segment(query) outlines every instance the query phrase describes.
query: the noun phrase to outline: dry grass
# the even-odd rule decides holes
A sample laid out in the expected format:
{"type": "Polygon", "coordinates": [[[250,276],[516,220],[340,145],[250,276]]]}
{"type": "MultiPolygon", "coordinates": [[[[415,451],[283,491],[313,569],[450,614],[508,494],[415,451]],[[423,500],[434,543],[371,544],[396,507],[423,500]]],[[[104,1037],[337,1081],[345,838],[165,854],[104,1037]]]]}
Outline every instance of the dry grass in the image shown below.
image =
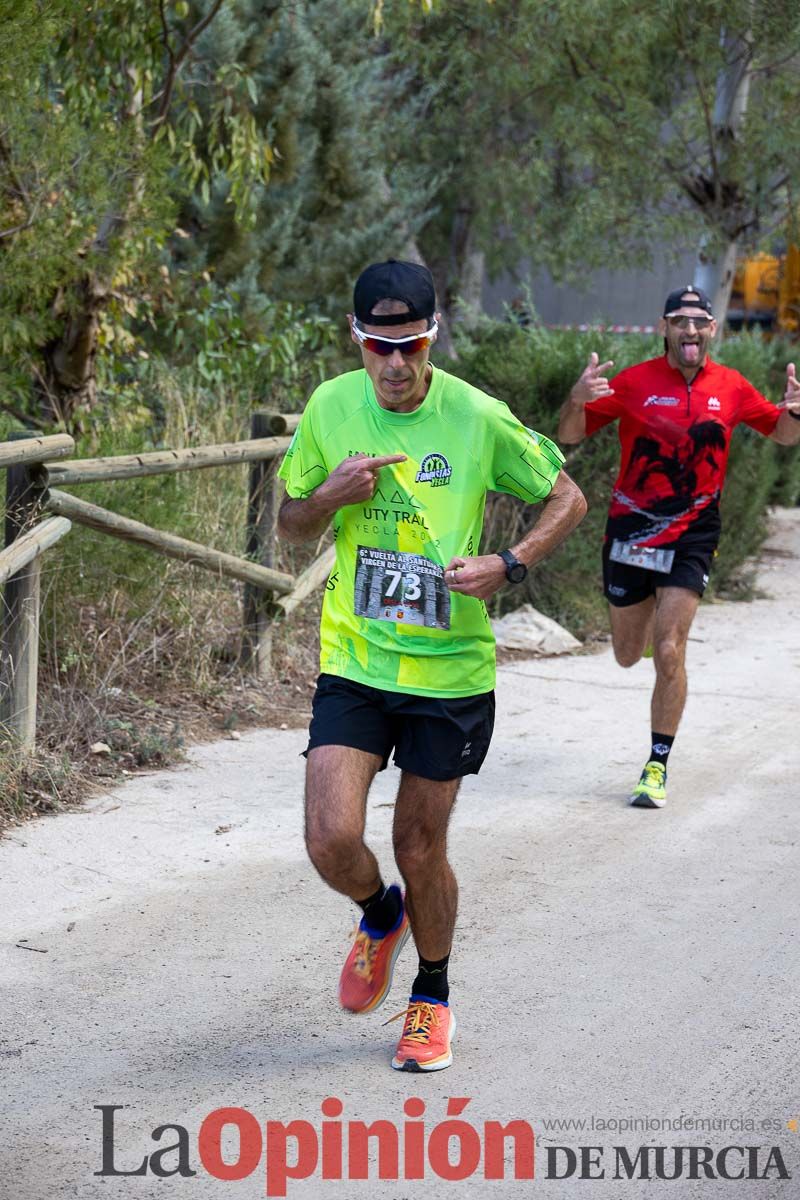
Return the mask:
{"type": "Polygon", "coordinates": [[[179,761],[189,745],[255,726],[300,727],[307,724],[317,667],[317,635],[319,600],[279,628],[274,635],[272,677],[264,684],[256,682],[230,657],[234,630],[219,610],[205,610],[203,622],[192,622],[191,637],[186,626],[169,626],[153,612],[129,622],[101,606],[83,612],[80,629],[84,655],[60,662],[53,642],[49,658],[41,663],[36,752],[28,757],[7,748],[0,756],[0,826],[75,804],[93,791],[143,770],[179,761]]]}

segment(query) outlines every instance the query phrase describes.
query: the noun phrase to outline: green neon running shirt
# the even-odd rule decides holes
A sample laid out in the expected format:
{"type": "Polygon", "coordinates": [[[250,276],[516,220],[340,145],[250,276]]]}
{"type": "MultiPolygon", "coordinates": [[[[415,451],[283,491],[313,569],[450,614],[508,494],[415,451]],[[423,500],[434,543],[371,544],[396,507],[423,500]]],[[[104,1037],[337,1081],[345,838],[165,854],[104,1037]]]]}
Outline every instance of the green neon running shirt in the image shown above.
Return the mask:
{"type": "Polygon", "coordinates": [[[328,580],[322,610],[320,670],[384,690],[446,698],[475,695],[492,690],[495,683],[494,637],[483,601],[449,591],[442,575],[451,557],[478,555],[487,490],[505,492],[530,504],[547,498],[565,460],[555,444],[523,426],[504,404],[461,380],[434,368],[426,398],[414,412],[396,413],[380,407],[366,371],[353,371],[322,384],[312,395],[279,470],[290,498],[307,498],[345,458],[358,454],[373,456],[406,454],[407,461],[381,468],[374,498],[339,509],[333,520],[337,562],[328,580]]]}

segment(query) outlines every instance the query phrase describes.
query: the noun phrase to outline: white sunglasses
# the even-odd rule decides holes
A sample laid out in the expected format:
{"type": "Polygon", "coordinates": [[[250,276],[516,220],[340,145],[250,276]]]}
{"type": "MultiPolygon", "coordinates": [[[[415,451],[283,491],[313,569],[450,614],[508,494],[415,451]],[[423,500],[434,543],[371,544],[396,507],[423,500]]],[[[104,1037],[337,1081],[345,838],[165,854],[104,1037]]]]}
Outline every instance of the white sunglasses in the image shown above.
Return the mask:
{"type": "Polygon", "coordinates": [[[364,333],[354,319],[352,327],[354,333],[360,344],[369,351],[385,357],[390,356],[395,350],[399,350],[404,355],[414,355],[429,347],[432,343],[438,331],[438,324],[435,320],[430,329],[421,334],[413,335],[397,339],[387,338],[372,334],[364,333]]]}

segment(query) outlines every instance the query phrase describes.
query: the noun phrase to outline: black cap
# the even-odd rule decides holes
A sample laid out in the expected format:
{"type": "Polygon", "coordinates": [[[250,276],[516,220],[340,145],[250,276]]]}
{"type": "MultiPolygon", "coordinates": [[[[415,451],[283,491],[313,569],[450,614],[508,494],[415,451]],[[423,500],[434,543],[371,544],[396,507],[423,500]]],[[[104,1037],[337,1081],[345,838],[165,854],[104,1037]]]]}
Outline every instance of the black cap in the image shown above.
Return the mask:
{"type": "Polygon", "coordinates": [[[357,279],[354,290],[354,314],[359,323],[380,326],[405,324],[411,321],[424,320],[430,322],[434,315],[436,306],[433,278],[428,268],[420,264],[406,261],[389,260],[366,268],[357,279]],[[382,300],[394,300],[404,303],[408,309],[408,313],[374,316],[371,309],[382,300]]]}
{"type": "Polygon", "coordinates": [[[692,307],[704,310],[709,316],[713,316],[711,302],[708,295],[701,289],[691,284],[671,292],[665,302],[663,316],[667,317],[673,314],[683,307],[692,307]]]}

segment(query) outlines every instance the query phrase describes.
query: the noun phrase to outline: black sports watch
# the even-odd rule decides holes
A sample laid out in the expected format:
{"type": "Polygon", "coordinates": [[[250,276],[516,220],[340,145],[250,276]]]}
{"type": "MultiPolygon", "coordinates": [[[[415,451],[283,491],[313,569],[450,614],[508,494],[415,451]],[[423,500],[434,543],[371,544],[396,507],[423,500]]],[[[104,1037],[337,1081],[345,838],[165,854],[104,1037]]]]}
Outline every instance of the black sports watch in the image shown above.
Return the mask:
{"type": "Polygon", "coordinates": [[[509,582],[516,584],[520,583],[527,577],[528,569],[524,563],[520,562],[510,550],[505,550],[498,553],[500,558],[504,561],[506,577],[509,582]]]}

